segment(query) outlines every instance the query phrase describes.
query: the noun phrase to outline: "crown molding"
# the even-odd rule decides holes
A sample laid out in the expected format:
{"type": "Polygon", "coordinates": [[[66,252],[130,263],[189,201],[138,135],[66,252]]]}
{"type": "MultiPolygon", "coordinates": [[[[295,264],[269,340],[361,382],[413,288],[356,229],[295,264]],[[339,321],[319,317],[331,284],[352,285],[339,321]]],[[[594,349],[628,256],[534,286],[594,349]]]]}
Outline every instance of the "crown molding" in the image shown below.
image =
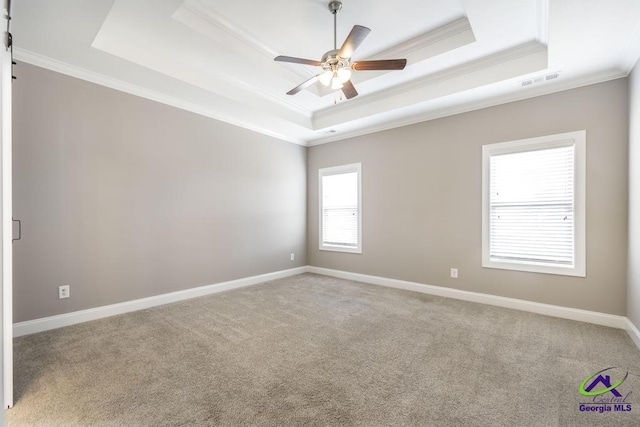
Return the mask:
{"type": "MultiPolygon", "coordinates": [[[[142,44],[136,42],[137,37],[122,37],[123,29],[116,23],[122,11],[116,13],[112,9],[91,44],[93,48],[187,83],[218,94],[222,96],[246,98],[252,106],[264,104],[261,108],[265,111],[272,111],[276,108],[283,108],[278,114],[293,123],[309,128],[312,111],[297,103],[280,91],[270,90],[259,84],[253,84],[240,78],[232,71],[228,72],[219,67],[201,67],[199,63],[186,61],[179,67],[175,67],[175,60],[164,55],[161,48],[152,54],[149,49],[142,44]],[[229,92],[237,92],[230,96],[229,92]]],[[[212,38],[210,32],[212,24],[199,15],[194,18],[189,11],[181,6],[173,13],[172,18],[189,29],[212,38]]],[[[257,54],[255,49],[237,41],[239,39],[230,37],[228,31],[222,33],[222,41],[214,39],[222,45],[240,45],[242,56],[265,62],[266,58],[257,54]]],[[[137,34],[135,25],[129,23],[127,29],[135,31],[131,34],[137,34]]],[[[272,59],[266,65],[271,65],[272,59]]]]}
{"type": "Polygon", "coordinates": [[[533,54],[546,51],[546,47],[534,41],[473,61],[413,80],[401,85],[395,86],[386,90],[363,96],[351,100],[349,104],[342,104],[336,107],[330,107],[319,111],[314,114],[314,118],[321,118],[332,114],[339,110],[344,110],[355,108],[356,104],[363,104],[375,101],[387,99],[392,96],[400,95],[430,85],[474,72],[489,67],[498,66],[517,59],[533,54]]]}
{"type": "MultiPolygon", "coordinates": [[[[290,101],[288,96],[267,90],[260,86],[248,83],[231,74],[217,70],[210,71],[222,80],[227,82],[251,94],[255,94],[261,97],[268,102],[278,104],[304,117],[304,120],[310,120],[313,114],[311,110],[305,108],[294,102],[290,101]]],[[[304,124],[307,128],[308,124],[304,124]]]]}
{"type": "MultiPolygon", "coordinates": [[[[462,17],[399,44],[391,47],[366,58],[366,60],[377,60],[393,58],[406,58],[408,66],[413,66],[436,56],[470,44],[476,41],[475,36],[468,20],[466,17],[462,17]]],[[[361,83],[375,78],[387,73],[385,70],[378,72],[355,73],[353,77],[355,83],[361,83]]]]}
{"type": "Polygon", "coordinates": [[[239,27],[233,24],[224,18],[216,11],[199,0],[185,0],[179,9],[177,9],[173,16],[175,20],[179,13],[183,9],[202,19],[228,35],[245,44],[252,49],[270,59],[273,59],[278,53],[274,50],[250,34],[239,27]]]}
{"type": "Polygon", "coordinates": [[[272,137],[299,145],[306,146],[306,141],[256,126],[248,121],[239,120],[235,117],[210,108],[186,101],[182,99],[136,85],[102,74],[29,51],[14,47],[13,53],[14,59],[23,62],[66,75],[133,95],[218,120],[272,137]]]}
{"type": "MultiPolygon", "coordinates": [[[[265,44],[248,32],[224,18],[220,13],[199,0],[185,0],[181,6],[173,13],[172,18],[213,40],[224,45],[224,41],[232,40],[235,45],[245,52],[255,54],[263,60],[267,58],[270,62],[279,54],[276,50],[265,44]]],[[[316,75],[310,67],[302,67],[287,63],[278,63],[291,73],[285,76],[293,85],[300,79],[308,79],[316,75]]],[[[322,97],[316,90],[311,92],[322,97]]],[[[300,108],[297,104],[285,101],[300,108]]]]}
{"type": "Polygon", "coordinates": [[[466,103],[447,108],[424,112],[412,116],[380,123],[375,126],[369,126],[351,131],[333,134],[329,137],[319,138],[308,142],[306,146],[310,147],[339,141],[360,136],[424,122],[465,113],[514,102],[551,94],[626,77],[626,73],[619,70],[609,70],[574,79],[555,82],[552,84],[530,87],[519,92],[500,95],[470,103],[466,103]]]}
{"type": "MultiPolygon", "coordinates": [[[[382,59],[392,57],[402,57],[409,56],[418,51],[431,47],[435,44],[455,37],[456,36],[463,35],[468,39],[466,43],[460,44],[462,45],[474,42],[476,39],[469,22],[466,17],[462,17],[404,42],[375,54],[371,59],[382,59]]],[[[449,48],[444,51],[453,49],[449,48]]],[[[421,60],[427,59],[426,57],[421,60]]]]}
{"type": "MultiPolygon", "coordinates": [[[[183,24],[205,35],[215,41],[224,45],[230,40],[238,49],[271,61],[280,53],[259,40],[251,34],[226,19],[217,11],[199,0],[185,0],[172,17],[183,24]]],[[[466,16],[457,19],[390,48],[377,53],[366,60],[373,60],[394,57],[406,57],[411,65],[428,59],[437,55],[471,43],[476,40],[470,24],[466,16]]],[[[284,76],[293,84],[297,84],[316,75],[312,67],[302,67],[298,65],[287,63],[278,63],[291,73],[284,76]]],[[[306,89],[317,96],[321,97],[335,92],[315,85],[306,89]]],[[[377,77],[380,73],[363,73],[358,75],[357,81],[362,82],[377,77]]],[[[282,101],[291,104],[298,105],[287,100],[282,101]]],[[[259,87],[253,91],[260,91],[259,87]]]]}
{"type": "MultiPolygon", "coordinates": [[[[472,73],[484,71],[491,68],[507,65],[511,63],[529,59],[538,64],[540,56],[544,56],[544,69],[546,64],[547,47],[534,40],[489,56],[422,77],[387,89],[367,95],[361,95],[347,103],[341,104],[320,110],[314,113],[312,118],[314,130],[335,126],[360,118],[356,114],[362,115],[367,106],[374,104],[382,106],[387,109],[386,111],[376,110],[373,114],[370,110],[368,115],[381,113],[409,105],[398,102],[390,102],[392,98],[398,99],[404,97],[408,99],[409,94],[425,94],[432,86],[454,80],[472,73]]],[[[520,75],[539,70],[540,66],[525,70],[521,69],[522,65],[517,69],[517,74],[520,75]]],[[[445,96],[454,92],[451,88],[447,93],[443,93],[438,96],[445,96]]],[[[424,96],[422,101],[427,101],[435,97],[424,96]]],[[[524,64],[529,68],[531,64],[524,64]]],[[[494,83],[493,81],[482,85],[494,83]]],[[[499,80],[505,80],[502,76],[499,80]]],[[[442,92],[447,92],[443,88],[442,92]]]]}
{"type": "Polygon", "coordinates": [[[626,77],[628,73],[622,70],[610,70],[570,80],[559,80],[551,84],[531,87],[519,92],[503,95],[480,101],[438,110],[425,112],[405,118],[380,122],[374,126],[367,126],[354,130],[315,139],[299,139],[258,127],[247,122],[240,121],[233,117],[201,106],[117,79],[25,50],[18,48],[14,48],[14,58],[19,61],[27,63],[56,72],[130,94],[221,121],[285,141],[304,146],[314,146],[414,124],[503,104],[536,97],[626,77]]]}
{"type": "Polygon", "coordinates": [[[640,57],[640,22],[636,27],[633,35],[628,45],[625,53],[621,62],[620,67],[625,73],[627,75],[633,70],[635,66],[638,62],[640,57]]]}
{"type": "Polygon", "coordinates": [[[548,45],[549,11],[549,0],[537,0],[538,28],[538,41],[543,44],[548,45]]]}

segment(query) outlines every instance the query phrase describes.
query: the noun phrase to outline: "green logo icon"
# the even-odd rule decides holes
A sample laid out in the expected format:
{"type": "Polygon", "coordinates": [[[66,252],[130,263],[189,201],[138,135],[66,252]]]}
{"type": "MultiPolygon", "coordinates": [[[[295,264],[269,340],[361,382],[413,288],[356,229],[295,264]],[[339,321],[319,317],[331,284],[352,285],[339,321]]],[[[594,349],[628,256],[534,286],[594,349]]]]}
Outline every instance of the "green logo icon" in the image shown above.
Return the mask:
{"type": "Polygon", "coordinates": [[[580,393],[585,396],[595,396],[604,394],[610,392],[617,397],[623,397],[616,389],[618,387],[625,381],[628,376],[628,372],[626,372],[623,378],[615,384],[611,384],[611,379],[610,375],[600,375],[604,372],[616,368],[614,367],[610,367],[595,373],[584,380],[580,386],[580,393]],[[592,391],[597,384],[602,384],[605,388],[600,390],[592,391]]]}

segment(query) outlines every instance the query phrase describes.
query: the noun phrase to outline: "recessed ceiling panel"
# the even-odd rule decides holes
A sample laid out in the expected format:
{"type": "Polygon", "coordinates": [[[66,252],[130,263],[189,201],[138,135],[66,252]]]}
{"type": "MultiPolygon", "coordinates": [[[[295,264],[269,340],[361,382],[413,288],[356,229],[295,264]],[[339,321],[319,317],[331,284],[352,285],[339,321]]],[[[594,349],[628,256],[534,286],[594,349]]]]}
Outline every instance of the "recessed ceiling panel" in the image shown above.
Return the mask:
{"type": "Polygon", "coordinates": [[[289,97],[286,92],[319,72],[321,68],[273,61],[274,56],[285,55],[318,60],[333,47],[333,17],[327,8],[328,0],[90,0],[33,0],[13,2],[12,32],[16,59],[156,100],[294,142],[329,141],[487,105],[500,100],[514,100],[627,75],[640,54],[640,3],[636,0],[597,1],[499,0],[400,0],[392,2],[345,0],[337,18],[337,45],[341,43],[355,24],[371,28],[371,32],[354,54],[353,60],[407,58],[409,63],[403,71],[353,73],[352,82],[360,95],[350,100],[317,85],[289,97]],[[557,78],[524,88],[520,82],[551,73],[559,73],[557,78]]]}

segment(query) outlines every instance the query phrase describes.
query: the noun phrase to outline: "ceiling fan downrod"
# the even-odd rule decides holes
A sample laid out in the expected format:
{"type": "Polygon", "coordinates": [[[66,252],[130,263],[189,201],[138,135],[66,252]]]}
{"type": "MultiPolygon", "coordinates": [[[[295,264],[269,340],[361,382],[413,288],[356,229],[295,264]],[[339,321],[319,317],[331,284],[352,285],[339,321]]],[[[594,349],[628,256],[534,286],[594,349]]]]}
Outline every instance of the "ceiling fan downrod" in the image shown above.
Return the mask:
{"type": "Polygon", "coordinates": [[[342,58],[338,56],[337,39],[337,14],[342,8],[342,2],[337,0],[333,0],[328,3],[329,11],[333,14],[334,20],[334,49],[324,54],[322,58],[322,66],[325,71],[319,78],[320,82],[325,86],[330,86],[334,89],[340,89],[346,81],[350,79],[351,75],[350,64],[349,58],[342,58]]]}
{"type": "Polygon", "coordinates": [[[337,13],[341,10],[342,6],[342,2],[336,0],[332,0],[334,1],[329,2],[328,7],[334,18],[334,50],[337,50],[337,13]]]}

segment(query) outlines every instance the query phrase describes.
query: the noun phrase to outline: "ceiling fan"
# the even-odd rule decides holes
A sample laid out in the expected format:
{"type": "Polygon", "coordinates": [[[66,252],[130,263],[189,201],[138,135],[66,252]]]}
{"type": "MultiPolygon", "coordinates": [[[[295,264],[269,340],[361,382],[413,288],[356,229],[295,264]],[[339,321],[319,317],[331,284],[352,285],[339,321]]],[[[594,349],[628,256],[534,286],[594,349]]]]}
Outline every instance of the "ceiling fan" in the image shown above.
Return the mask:
{"type": "Polygon", "coordinates": [[[334,49],[327,52],[323,55],[321,61],[285,56],[278,56],[273,60],[278,61],[323,67],[323,72],[311,78],[289,91],[286,95],[293,95],[307,88],[318,81],[325,86],[329,86],[334,90],[341,89],[348,100],[358,95],[358,93],[350,80],[352,71],[393,70],[403,70],[406,65],[406,59],[373,60],[352,62],[353,53],[369,34],[371,30],[365,26],[355,25],[347,37],[341,48],[337,50],[337,13],[342,9],[342,2],[333,0],[328,5],[330,11],[334,16],[334,49]]]}

